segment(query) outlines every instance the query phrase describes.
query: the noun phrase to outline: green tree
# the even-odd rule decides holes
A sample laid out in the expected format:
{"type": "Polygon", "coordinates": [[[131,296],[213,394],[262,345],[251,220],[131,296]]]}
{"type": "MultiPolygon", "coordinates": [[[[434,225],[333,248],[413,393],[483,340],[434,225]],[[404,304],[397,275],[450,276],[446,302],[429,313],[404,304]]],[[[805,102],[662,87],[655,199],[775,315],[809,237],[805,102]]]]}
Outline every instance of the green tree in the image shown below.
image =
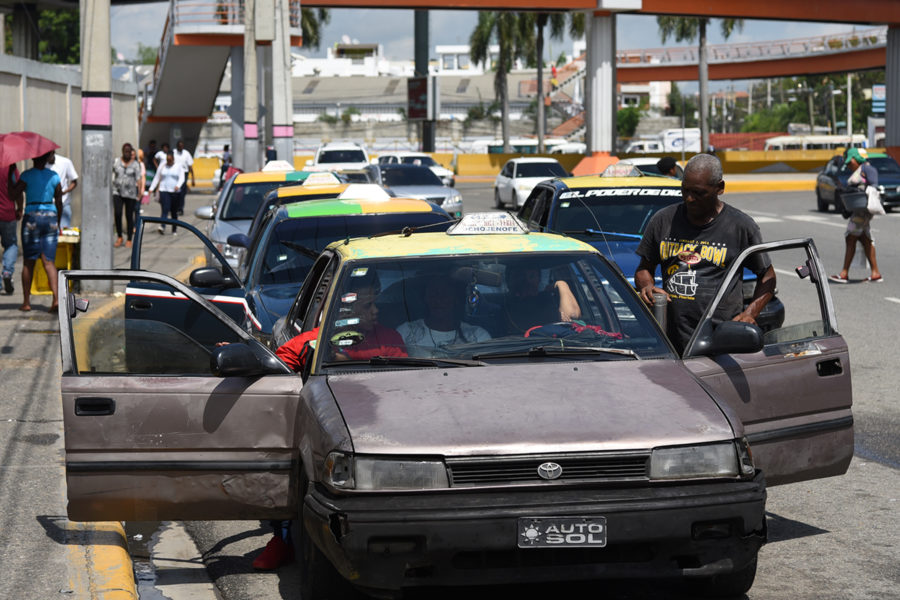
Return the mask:
{"type": "MultiPolygon", "coordinates": [[[[699,78],[701,146],[704,150],[709,147],[708,99],[708,76],[707,37],[706,32],[709,18],[657,16],[657,20],[661,40],[664,44],[671,36],[677,42],[698,40],[699,54],[698,74],[699,78]]],[[[721,32],[726,41],[736,28],[739,32],[743,27],[743,19],[721,19],[721,32]]]]}
{"type": "Polygon", "coordinates": [[[683,96],[676,82],[672,82],[671,90],[667,97],[667,106],[666,114],[670,116],[684,116],[684,123],[685,127],[697,127],[697,120],[695,113],[697,109],[696,102],[692,96],[683,96]]]}
{"type": "Polygon", "coordinates": [[[153,46],[147,46],[139,42],[138,41],[137,52],[137,64],[150,65],[155,64],[158,53],[158,48],[153,46]]]}
{"type": "Polygon", "coordinates": [[[330,22],[330,13],[328,9],[320,8],[315,9],[303,7],[301,10],[301,27],[304,45],[316,49],[320,47],[322,39],[321,34],[322,28],[330,22]]]}
{"type": "Polygon", "coordinates": [[[643,114],[641,108],[632,106],[618,110],[616,120],[617,134],[619,137],[628,138],[633,136],[643,114]]]}
{"type": "Polygon", "coordinates": [[[504,152],[510,152],[509,133],[509,106],[507,76],[516,58],[526,59],[532,54],[533,42],[531,19],[526,15],[509,11],[496,12],[482,11],[478,15],[478,22],[470,37],[470,57],[474,63],[489,63],[491,42],[496,42],[499,48],[495,68],[494,87],[496,96],[501,108],[501,124],[504,152]]]}
{"type": "Polygon", "coordinates": [[[61,64],[80,64],[80,23],[78,10],[40,10],[38,17],[38,26],[40,34],[40,40],[38,45],[39,57],[41,62],[61,64]]]}

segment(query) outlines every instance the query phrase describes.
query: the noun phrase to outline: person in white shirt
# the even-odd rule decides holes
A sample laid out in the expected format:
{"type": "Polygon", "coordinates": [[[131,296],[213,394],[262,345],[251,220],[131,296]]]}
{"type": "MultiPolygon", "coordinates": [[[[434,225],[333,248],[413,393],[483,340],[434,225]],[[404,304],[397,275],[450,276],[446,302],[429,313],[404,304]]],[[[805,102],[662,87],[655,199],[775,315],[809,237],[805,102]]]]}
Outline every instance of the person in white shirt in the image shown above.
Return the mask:
{"type": "Polygon", "coordinates": [[[405,343],[409,356],[430,357],[434,355],[434,351],[449,347],[488,340],[492,337],[485,329],[462,321],[464,306],[464,291],[459,284],[448,277],[434,276],[427,280],[424,287],[423,301],[426,308],[426,317],[401,324],[397,328],[405,343]]]}
{"type": "Polygon", "coordinates": [[[177,211],[179,215],[183,214],[186,193],[187,191],[187,176],[190,175],[191,181],[191,185],[195,186],[194,172],[192,168],[193,160],[191,153],[185,149],[183,140],[178,140],[174,154],[176,163],[180,164],[185,173],[185,180],[179,192],[177,211]]]}
{"type": "MultiPolygon", "coordinates": [[[[160,165],[149,188],[150,193],[159,189],[160,202],[162,210],[161,217],[165,218],[169,216],[172,220],[177,219],[177,212],[175,202],[178,192],[184,183],[184,170],[175,161],[173,152],[169,150],[165,163],[160,165]]],[[[165,227],[161,224],[158,228],[159,234],[164,234],[165,227]]],[[[176,235],[177,228],[173,225],[171,234],[176,235]]]]}
{"type": "Polygon", "coordinates": [[[78,175],[71,160],[53,151],[50,155],[47,166],[59,175],[61,184],[63,208],[60,223],[60,228],[64,229],[71,226],[72,213],[71,200],[71,193],[77,185],[78,175]]]}
{"type": "Polygon", "coordinates": [[[160,149],[153,157],[153,161],[157,170],[161,166],[165,164],[166,160],[166,155],[171,151],[168,142],[163,142],[160,149]]]}

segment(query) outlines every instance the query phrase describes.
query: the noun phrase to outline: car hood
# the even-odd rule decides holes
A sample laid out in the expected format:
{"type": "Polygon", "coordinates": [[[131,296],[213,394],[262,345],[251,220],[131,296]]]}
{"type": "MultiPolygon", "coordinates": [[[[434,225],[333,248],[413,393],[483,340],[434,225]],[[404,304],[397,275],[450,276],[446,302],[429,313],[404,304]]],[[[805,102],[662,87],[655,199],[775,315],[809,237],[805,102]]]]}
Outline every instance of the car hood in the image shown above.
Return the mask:
{"type": "Polygon", "coordinates": [[[218,242],[225,243],[230,235],[237,233],[247,234],[252,223],[252,219],[238,219],[225,221],[218,220],[210,231],[209,239],[214,243],[218,242]]]}
{"type": "Polygon", "coordinates": [[[363,454],[404,454],[446,456],[497,455],[644,449],[658,446],[701,443],[733,439],[736,434],[722,411],[679,360],[534,363],[441,369],[397,370],[328,376],[328,382],[349,431],[354,451],[363,454]]]}
{"type": "Polygon", "coordinates": [[[440,186],[392,186],[390,189],[396,193],[400,197],[409,197],[426,199],[429,197],[442,197],[446,198],[455,195],[454,190],[440,186]]]}

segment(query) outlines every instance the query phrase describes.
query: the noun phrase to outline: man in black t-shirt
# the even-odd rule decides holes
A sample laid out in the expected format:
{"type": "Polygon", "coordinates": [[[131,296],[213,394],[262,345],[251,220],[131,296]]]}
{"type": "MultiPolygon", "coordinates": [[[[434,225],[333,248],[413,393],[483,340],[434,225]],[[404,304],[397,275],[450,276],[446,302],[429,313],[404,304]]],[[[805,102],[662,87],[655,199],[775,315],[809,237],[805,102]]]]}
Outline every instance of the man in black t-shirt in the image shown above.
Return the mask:
{"type": "MultiPolygon", "coordinates": [[[[637,251],[641,259],[635,275],[635,285],[644,301],[653,306],[653,293],[666,293],[669,300],[667,324],[669,337],[679,351],[683,350],[707,307],[711,303],[733,260],[746,248],[762,242],[760,230],[752,218],[739,210],[722,202],[720,197],[724,190],[721,163],[713,155],[701,154],[693,157],[685,166],[682,187],[683,202],[665,208],[654,215],[647,227],[637,251]],[[657,265],[661,265],[664,289],[656,288],[653,275],[657,265]]],[[[775,274],[767,255],[758,252],[744,265],[758,276],[752,302],[744,310],[740,278],[735,281],[713,315],[716,321],[734,320],[752,323],[773,296],[775,288],[775,274]]]]}

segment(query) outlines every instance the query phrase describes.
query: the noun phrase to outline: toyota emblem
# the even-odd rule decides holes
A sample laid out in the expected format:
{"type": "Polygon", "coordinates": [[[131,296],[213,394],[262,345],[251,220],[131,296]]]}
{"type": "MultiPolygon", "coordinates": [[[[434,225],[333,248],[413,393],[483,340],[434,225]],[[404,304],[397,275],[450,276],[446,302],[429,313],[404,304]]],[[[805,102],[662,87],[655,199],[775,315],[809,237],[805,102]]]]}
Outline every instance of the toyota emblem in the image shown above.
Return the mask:
{"type": "Polygon", "coordinates": [[[562,467],[558,464],[554,462],[545,462],[538,467],[537,470],[538,475],[543,479],[548,480],[554,480],[559,478],[563,471],[562,467]]]}

